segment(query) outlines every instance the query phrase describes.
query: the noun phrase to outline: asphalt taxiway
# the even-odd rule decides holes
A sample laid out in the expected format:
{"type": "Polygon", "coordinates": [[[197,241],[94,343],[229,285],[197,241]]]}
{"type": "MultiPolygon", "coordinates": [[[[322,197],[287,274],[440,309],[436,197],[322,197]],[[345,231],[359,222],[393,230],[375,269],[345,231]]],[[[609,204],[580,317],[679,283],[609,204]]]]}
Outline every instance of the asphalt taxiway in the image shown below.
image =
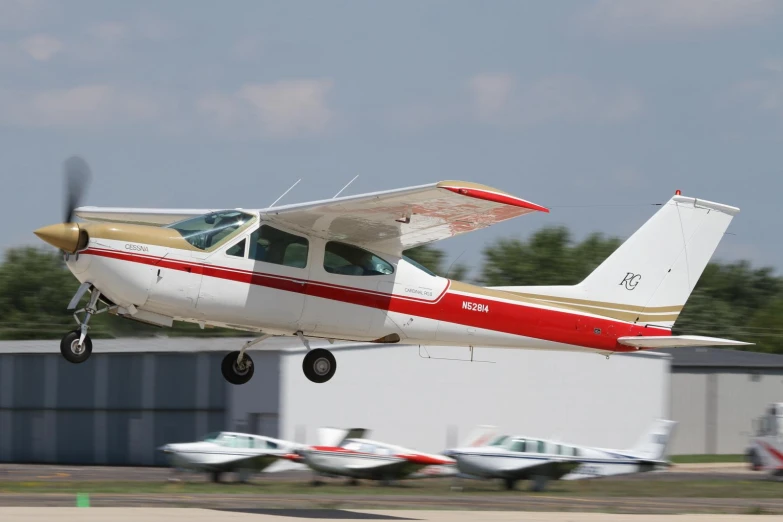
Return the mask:
{"type": "MultiPolygon", "coordinates": [[[[259,510],[255,512],[236,512],[203,509],[183,508],[156,509],[152,508],[0,508],[0,520],[7,522],[46,522],[55,519],[59,522],[135,522],[140,519],[149,522],[175,522],[179,521],[196,522],[292,522],[297,520],[370,521],[472,522],[479,520],[483,522],[508,522],[522,520],[529,522],[624,522],[628,520],[627,515],[599,513],[561,513],[544,512],[528,513],[484,511],[480,513],[465,511],[422,511],[418,510],[384,511],[298,510],[259,510]]],[[[634,515],[633,522],[748,522],[762,520],[766,522],[783,522],[783,516],[733,515],[684,515],[634,515]]]]}

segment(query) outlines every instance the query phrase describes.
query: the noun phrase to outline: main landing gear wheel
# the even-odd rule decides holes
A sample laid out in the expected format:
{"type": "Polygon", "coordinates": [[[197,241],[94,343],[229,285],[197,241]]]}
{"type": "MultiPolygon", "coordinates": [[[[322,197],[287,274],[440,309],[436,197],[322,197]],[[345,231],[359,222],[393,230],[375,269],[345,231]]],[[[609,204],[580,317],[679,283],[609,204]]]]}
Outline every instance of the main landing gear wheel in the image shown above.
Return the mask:
{"type": "Polygon", "coordinates": [[[84,362],[90,357],[92,350],[92,343],[90,338],[87,334],[84,339],[83,343],[79,343],[81,334],[79,330],[74,330],[65,335],[61,341],[60,348],[61,353],[66,360],[72,363],[76,364],[84,362]]]}
{"type": "Polygon", "coordinates": [[[232,384],[237,385],[243,384],[247,382],[252,378],[254,371],[254,367],[252,359],[247,353],[243,354],[241,361],[239,361],[240,351],[234,351],[225,356],[221,365],[222,374],[227,381],[232,384]]]}
{"type": "Polygon", "coordinates": [[[306,353],[303,362],[303,370],[306,377],[311,381],[317,383],[323,383],[328,381],[332,378],[336,371],[336,361],[332,353],[328,350],[321,348],[316,348],[306,353]]]}

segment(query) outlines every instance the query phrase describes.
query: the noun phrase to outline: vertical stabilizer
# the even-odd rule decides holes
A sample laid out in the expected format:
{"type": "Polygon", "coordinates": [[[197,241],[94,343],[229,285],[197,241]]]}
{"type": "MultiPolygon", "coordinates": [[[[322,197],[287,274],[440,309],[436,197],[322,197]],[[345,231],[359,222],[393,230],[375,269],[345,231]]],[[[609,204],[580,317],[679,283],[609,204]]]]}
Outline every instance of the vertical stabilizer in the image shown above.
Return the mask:
{"type": "Polygon", "coordinates": [[[577,287],[590,300],[600,302],[607,306],[616,305],[621,309],[637,313],[637,323],[672,326],[717,247],[732,219],[740,209],[726,205],[677,195],[670,200],[577,287]]]}
{"type": "Polygon", "coordinates": [[[645,460],[661,460],[665,454],[674,428],[677,423],[676,421],[666,420],[661,419],[655,421],[648,431],[637,443],[634,447],[625,451],[637,458],[645,460]]]}

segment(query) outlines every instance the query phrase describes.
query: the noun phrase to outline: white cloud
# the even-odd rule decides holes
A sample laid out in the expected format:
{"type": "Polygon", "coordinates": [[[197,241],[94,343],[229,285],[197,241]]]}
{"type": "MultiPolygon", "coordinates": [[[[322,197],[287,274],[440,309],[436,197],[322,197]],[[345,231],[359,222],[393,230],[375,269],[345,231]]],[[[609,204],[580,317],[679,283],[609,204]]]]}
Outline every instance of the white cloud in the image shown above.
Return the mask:
{"type": "Polygon", "coordinates": [[[36,34],[24,39],[19,42],[19,47],[32,58],[37,61],[48,61],[56,55],[62,50],[63,46],[62,42],[56,38],[52,36],[44,34],[36,34]]]}
{"type": "Polygon", "coordinates": [[[196,104],[200,113],[210,118],[223,130],[239,130],[243,132],[260,133],[266,137],[287,138],[302,135],[313,135],[325,132],[334,121],[334,113],[327,103],[327,96],[332,86],[332,81],[327,79],[314,79],[310,80],[292,80],[266,84],[247,84],[230,95],[215,93],[200,98],[196,104]]]}
{"type": "Polygon", "coordinates": [[[640,30],[644,32],[663,30],[707,30],[762,22],[777,11],[783,4],[777,0],[650,0],[646,1],[632,0],[600,0],[581,14],[582,21],[601,30],[631,35],[638,35],[640,30]]]}
{"type": "Polygon", "coordinates": [[[472,97],[473,117],[480,122],[502,125],[533,125],[556,121],[584,121],[594,123],[614,123],[626,121],[640,113],[643,107],[641,95],[628,89],[613,89],[599,88],[578,77],[558,76],[545,78],[521,86],[511,76],[504,74],[481,74],[470,79],[468,88],[472,97]]]}
{"type": "Polygon", "coordinates": [[[91,129],[117,126],[152,121],[158,117],[160,105],[151,98],[125,91],[109,85],[97,84],[63,89],[36,91],[16,91],[0,90],[0,124],[21,127],[79,129],[91,129]]]}

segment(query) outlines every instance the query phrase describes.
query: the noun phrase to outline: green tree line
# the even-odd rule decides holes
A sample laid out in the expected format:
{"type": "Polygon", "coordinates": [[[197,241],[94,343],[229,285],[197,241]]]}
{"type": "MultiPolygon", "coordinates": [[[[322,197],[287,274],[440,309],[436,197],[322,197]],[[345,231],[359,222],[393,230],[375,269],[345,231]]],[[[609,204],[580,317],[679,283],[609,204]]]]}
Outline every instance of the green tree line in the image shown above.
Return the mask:
{"type": "MultiPolygon", "coordinates": [[[[770,267],[754,268],[747,260],[733,263],[709,263],[675,325],[675,332],[731,338],[756,343],[749,350],[783,353],[783,281],[770,267]]],[[[596,234],[576,242],[566,227],[550,227],[539,230],[527,239],[500,238],[483,250],[483,262],[474,279],[469,278],[467,267],[459,264],[447,265],[444,251],[431,246],[416,247],[404,253],[439,275],[488,286],[567,285],[579,283],[622,243],[619,239],[596,234]]],[[[51,250],[28,247],[8,250],[0,269],[0,339],[59,338],[76,324],[71,314],[65,308],[79,284],[66,268],[59,253],[51,250]]],[[[162,329],[105,314],[94,317],[91,323],[91,335],[95,337],[170,335],[247,335],[241,332],[213,329],[202,330],[196,325],[176,323],[174,328],[162,329]]]]}

